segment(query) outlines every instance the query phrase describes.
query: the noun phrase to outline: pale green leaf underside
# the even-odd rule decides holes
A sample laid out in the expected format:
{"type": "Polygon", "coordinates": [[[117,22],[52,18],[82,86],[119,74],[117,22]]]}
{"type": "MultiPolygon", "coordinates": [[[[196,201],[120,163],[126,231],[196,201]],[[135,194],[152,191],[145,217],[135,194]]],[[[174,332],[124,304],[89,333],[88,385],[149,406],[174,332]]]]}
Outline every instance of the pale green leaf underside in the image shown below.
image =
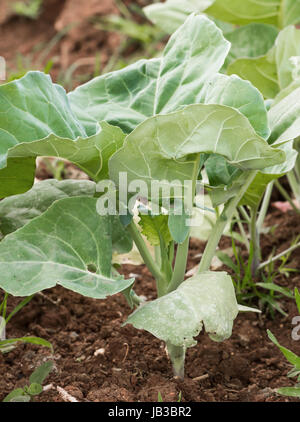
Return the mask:
{"type": "Polygon", "coordinates": [[[281,177],[293,169],[295,165],[297,159],[298,153],[293,147],[293,141],[288,141],[279,147],[285,152],[286,158],[285,162],[274,166],[268,167],[259,172],[245,194],[241,201],[242,205],[256,206],[260,203],[267,186],[270,182],[281,177]]]}
{"type": "Polygon", "coordinates": [[[294,68],[293,64],[292,57],[300,56],[300,30],[295,28],[294,26],[289,26],[280,32],[277,38],[275,48],[275,59],[277,68],[278,78],[278,82],[281,90],[285,88],[293,82],[293,72],[294,68]]]}
{"type": "MultiPolygon", "coordinates": [[[[96,183],[86,180],[70,180],[58,181],[54,179],[50,179],[35,184],[32,189],[23,194],[8,197],[0,201],[0,233],[5,236],[13,232],[22,227],[34,218],[38,217],[44,212],[56,201],[64,198],[81,196],[92,197],[96,194],[96,183]]],[[[128,253],[132,248],[132,240],[129,234],[125,229],[118,216],[111,216],[112,224],[112,250],[121,253],[128,253]]]]}
{"type": "Polygon", "coordinates": [[[93,197],[96,192],[96,183],[86,180],[70,180],[58,181],[54,179],[50,179],[35,184],[32,189],[23,194],[9,197],[0,201],[0,231],[4,236],[22,227],[34,218],[39,216],[49,208],[55,200],[76,196],[86,196],[93,197]]]}
{"type": "Polygon", "coordinates": [[[135,328],[147,330],[155,336],[164,341],[172,344],[178,346],[190,347],[196,344],[194,339],[199,333],[204,325],[206,330],[215,341],[221,341],[230,337],[232,330],[233,321],[236,317],[238,313],[238,307],[235,296],[234,288],[230,276],[223,272],[204,272],[183,282],[178,289],[162,297],[142,306],[129,316],[127,323],[132,324],[135,328]]]}
{"type": "Polygon", "coordinates": [[[206,9],[213,4],[214,0],[191,0],[187,1],[183,0],[168,0],[164,3],[157,3],[146,6],[143,10],[147,17],[156,25],[168,33],[172,33],[185,21],[189,14],[202,12],[206,9]]]}
{"type": "Polygon", "coordinates": [[[287,92],[286,96],[281,95],[280,100],[276,101],[276,97],[274,105],[268,112],[271,131],[271,135],[268,143],[279,144],[298,137],[300,134],[300,84],[297,88],[296,85],[291,93],[287,92]]]}
{"type": "Polygon", "coordinates": [[[1,274],[0,287],[9,293],[16,296],[27,296],[54,286],[58,284],[83,295],[95,298],[102,298],[122,291],[132,285],[134,280],[115,279],[111,277],[112,242],[111,237],[111,221],[109,217],[101,217],[96,212],[96,198],[80,197],[62,199],[54,203],[46,212],[15,232],[7,236],[0,244],[0,270],[1,274]],[[97,272],[90,272],[91,268],[97,272]]]}
{"type": "Polygon", "coordinates": [[[111,157],[109,164],[110,176],[117,183],[120,170],[128,173],[128,181],[138,179],[151,183],[151,180],[168,181],[180,180],[181,184],[185,180],[191,180],[196,154],[201,153],[220,154],[231,164],[243,170],[256,170],[283,162],[285,158],[284,153],[270,147],[265,140],[257,135],[247,119],[237,111],[229,107],[217,105],[190,105],[183,110],[167,115],[162,115],[151,118],[140,125],[125,139],[124,146],[111,157]]]}
{"type": "Polygon", "coordinates": [[[89,137],[80,123],[74,116],[70,108],[65,91],[60,87],[52,83],[50,77],[40,72],[29,72],[26,76],[16,81],[0,86],[0,198],[13,194],[23,193],[32,186],[35,168],[35,157],[40,156],[55,156],[71,161],[81,168],[96,181],[107,177],[107,160],[122,144],[125,136],[120,129],[103,122],[95,127],[95,133],[89,137]]]}
{"type": "MultiPolygon", "coordinates": [[[[286,154],[286,159],[283,163],[269,167],[267,167],[257,173],[255,178],[241,200],[240,205],[257,206],[260,202],[267,186],[270,182],[283,176],[294,168],[298,154],[296,150],[293,147],[293,140],[282,144],[279,148],[286,154]]],[[[234,178],[232,179],[231,183],[227,182],[225,170],[223,170],[224,175],[222,177],[222,163],[218,162],[218,166],[220,169],[220,175],[219,186],[211,190],[210,195],[214,207],[218,206],[224,203],[229,199],[236,195],[245,182],[245,174],[239,174],[234,178]],[[228,186],[224,190],[224,185],[228,186]]]]}

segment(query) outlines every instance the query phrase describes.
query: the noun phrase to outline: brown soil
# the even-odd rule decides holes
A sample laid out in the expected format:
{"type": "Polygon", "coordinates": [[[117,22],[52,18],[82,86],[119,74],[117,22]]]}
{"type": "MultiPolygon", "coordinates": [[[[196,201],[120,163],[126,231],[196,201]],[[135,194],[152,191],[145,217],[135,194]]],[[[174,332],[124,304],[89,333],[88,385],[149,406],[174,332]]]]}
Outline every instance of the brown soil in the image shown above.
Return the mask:
{"type": "MultiPolygon", "coordinates": [[[[277,313],[274,320],[264,314],[260,315],[250,313],[240,314],[235,322],[232,337],[223,343],[215,343],[203,332],[198,337],[198,345],[187,352],[185,381],[180,381],[173,378],[170,365],[162,342],[146,332],[136,330],[130,325],[122,327],[130,311],[124,297],[120,294],[103,301],[85,298],[62,288],[58,287],[44,292],[44,296],[36,295],[30,304],[18,314],[8,326],[8,337],[31,335],[40,336],[51,341],[54,347],[54,357],[47,349],[31,345],[20,345],[7,355],[0,355],[0,400],[13,389],[24,384],[35,367],[47,359],[54,360],[55,366],[46,383],[53,383],[53,388],[39,396],[37,400],[45,402],[63,400],[55,388],[61,386],[80,401],[157,401],[159,391],[165,401],[177,401],[181,391],[183,401],[298,401],[275,394],[273,388],[293,385],[294,381],[286,377],[290,367],[278,350],[268,339],[265,330],[270,329],[282,344],[300,354],[300,343],[291,339],[291,321],[297,310],[293,301],[282,299],[281,303],[289,317],[284,317],[277,313]]],[[[268,225],[277,225],[275,233],[263,236],[263,249],[265,259],[273,246],[283,246],[295,234],[300,232],[300,217],[291,213],[284,215],[275,210],[267,219],[268,225]]],[[[149,299],[155,298],[153,279],[144,267],[126,266],[123,271],[128,277],[130,273],[136,274],[135,288],[138,294],[143,294],[149,299]]],[[[195,255],[202,251],[204,245],[192,239],[190,251],[189,268],[196,264],[195,255]]],[[[280,276],[276,282],[293,287],[300,286],[300,279],[298,273],[293,273],[288,280],[280,276]]],[[[289,266],[299,267],[300,254],[300,249],[292,254],[289,266]]],[[[17,303],[17,299],[12,299],[10,305],[17,303]]],[[[227,240],[221,241],[226,246],[227,240]]]]}
{"type": "MultiPolygon", "coordinates": [[[[41,14],[37,20],[15,15],[12,11],[12,5],[15,0],[0,0],[0,36],[1,40],[0,53],[6,60],[9,75],[13,72],[17,73],[23,70],[43,70],[49,61],[54,61],[50,73],[54,80],[63,80],[71,65],[73,69],[68,88],[73,87],[89,79],[93,76],[96,66],[102,69],[116,51],[121,41],[121,36],[117,33],[98,30],[92,22],[94,18],[120,13],[113,0],[44,0],[41,14]],[[20,58],[22,65],[20,69],[20,58]]],[[[132,0],[123,2],[128,5],[131,3],[142,7],[150,2],[146,0],[132,0]]]]}
{"type": "MultiPolygon", "coordinates": [[[[131,326],[121,327],[130,312],[124,297],[120,294],[103,301],[85,298],[62,288],[57,287],[34,297],[31,303],[18,314],[7,327],[8,338],[29,335],[40,336],[52,342],[54,349],[54,357],[46,348],[21,344],[13,351],[0,357],[0,401],[14,388],[24,385],[32,371],[43,361],[52,359],[55,363],[54,370],[46,381],[53,384],[53,388],[39,396],[36,400],[46,402],[63,400],[55,388],[61,386],[80,401],[157,401],[159,391],[165,401],[177,401],[181,391],[183,401],[290,401],[297,400],[276,395],[272,389],[295,384],[286,377],[290,367],[278,350],[268,339],[265,330],[270,329],[282,344],[300,354],[300,343],[291,340],[292,317],[297,314],[295,303],[285,299],[280,302],[289,316],[284,317],[277,313],[273,321],[267,314],[240,314],[235,322],[232,338],[222,343],[213,343],[204,332],[198,336],[198,345],[187,352],[186,376],[183,382],[173,378],[171,368],[164,349],[164,344],[148,333],[136,330],[131,326]]],[[[56,81],[72,65],[77,64],[76,75],[90,77],[94,72],[96,52],[100,54],[101,67],[105,65],[120,43],[120,35],[97,30],[90,23],[90,16],[118,13],[113,0],[45,0],[42,14],[38,21],[12,15],[7,7],[11,0],[0,0],[0,34],[1,40],[0,55],[6,58],[9,70],[17,71],[17,54],[30,59],[30,68],[43,69],[49,59],[55,61],[50,73],[56,81]],[[70,23],[77,23],[74,27],[51,46],[51,41],[70,23]]],[[[284,215],[275,209],[266,219],[267,226],[276,226],[274,234],[264,235],[262,241],[264,259],[277,247],[277,253],[288,247],[293,237],[300,233],[300,217],[291,212],[284,215]]],[[[154,281],[143,266],[136,267],[127,265],[123,270],[124,275],[136,274],[135,288],[138,294],[144,294],[149,300],[155,298],[154,281]]],[[[201,242],[191,241],[188,270],[195,266],[204,247],[201,242]]],[[[300,287],[299,273],[291,273],[289,279],[280,274],[275,281],[279,284],[291,288],[300,287]]],[[[300,249],[292,254],[288,267],[298,269],[300,262],[300,249]]],[[[78,178],[74,165],[68,165],[65,170],[65,177],[78,178]]],[[[47,177],[45,166],[40,166],[40,178],[47,177]]],[[[220,244],[222,249],[231,245],[225,237],[220,244]]],[[[125,3],[137,3],[142,6],[149,2],[129,0],[125,3]]],[[[20,299],[10,299],[9,311],[20,299]]]]}

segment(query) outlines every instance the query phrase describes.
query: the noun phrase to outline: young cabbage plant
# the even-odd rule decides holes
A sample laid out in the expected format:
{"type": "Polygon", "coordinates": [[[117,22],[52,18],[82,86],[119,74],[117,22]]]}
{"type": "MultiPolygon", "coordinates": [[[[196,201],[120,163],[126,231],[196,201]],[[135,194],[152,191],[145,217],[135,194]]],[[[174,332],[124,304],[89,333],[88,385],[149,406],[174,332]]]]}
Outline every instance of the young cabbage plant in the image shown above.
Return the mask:
{"type": "Polygon", "coordinates": [[[34,397],[42,393],[43,389],[42,385],[48,376],[51,371],[53,367],[53,361],[49,361],[44,363],[37,368],[35,370],[31,375],[29,379],[29,385],[26,385],[22,388],[18,388],[14,390],[10,393],[4,398],[3,402],[29,402],[34,399],[34,397]]]}
{"type": "Polygon", "coordinates": [[[275,147],[267,142],[271,132],[263,97],[250,83],[235,76],[219,74],[231,46],[216,25],[204,16],[191,15],[170,39],[161,57],[153,60],[142,60],[121,70],[98,77],[67,95],[62,87],[55,85],[48,76],[38,72],[30,72],[22,79],[0,86],[0,197],[8,196],[0,204],[1,228],[4,238],[0,244],[0,287],[14,296],[27,296],[58,284],[83,295],[101,299],[121,291],[130,303],[138,306],[127,322],[156,336],[166,343],[176,376],[183,376],[186,348],[195,345],[195,338],[203,326],[214,340],[219,341],[229,337],[239,309],[231,278],[225,272],[209,272],[211,262],[225,228],[251,185],[265,168],[286,163],[285,145],[293,138],[289,133],[281,137],[275,147]],[[190,232],[189,222],[195,202],[197,181],[203,167],[213,180],[222,180],[212,192],[218,195],[217,203],[225,205],[210,235],[196,275],[184,281],[187,261],[190,232]],[[111,264],[114,251],[123,253],[131,250],[133,241],[156,281],[158,298],[143,305],[132,289],[134,279],[124,279],[111,264]],[[53,156],[69,160],[85,171],[94,182],[44,182],[32,187],[36,156],[53,156]],[[145,206],[139,208],[141,221],[139,227],[130,214],[138,195],[143,198],[145,206]],[[224,182],[218,165],[212,166],[212,160],[223,160],[230,176],[224,182]],[[154,258],[143,239],[140,228],[156,248],[154,258]],[[151,191],[158,186],[155,196],[151,191]]]}

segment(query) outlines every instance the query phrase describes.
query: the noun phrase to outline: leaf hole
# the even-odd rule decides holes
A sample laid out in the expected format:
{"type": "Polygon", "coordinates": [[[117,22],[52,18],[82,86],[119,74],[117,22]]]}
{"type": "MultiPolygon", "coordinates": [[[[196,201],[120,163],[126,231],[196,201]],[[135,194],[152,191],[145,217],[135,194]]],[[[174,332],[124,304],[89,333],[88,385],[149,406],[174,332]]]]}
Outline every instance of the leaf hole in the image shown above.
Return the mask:
{"type": "Polygon", "coordinates": [[[87,267],[88,271],[92,273],[96,273],[97,269],[96,265],[92,263],[88,264],[87,267]]]}

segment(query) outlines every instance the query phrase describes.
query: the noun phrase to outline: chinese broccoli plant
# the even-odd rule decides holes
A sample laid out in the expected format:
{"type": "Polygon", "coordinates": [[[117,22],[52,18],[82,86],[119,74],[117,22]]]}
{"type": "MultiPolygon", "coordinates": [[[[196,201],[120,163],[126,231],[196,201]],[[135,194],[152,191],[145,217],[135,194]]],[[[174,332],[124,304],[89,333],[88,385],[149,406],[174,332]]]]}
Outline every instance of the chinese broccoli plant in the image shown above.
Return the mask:
{"type": "Polygon", "coordinates": [[[0,229],[4,238],[0,244],[0,287],[14,296],[28,296],[58,284],[83,295],[101,299],[122,291],[130,305],[137,308],[128,318],[127,323],[150,332],[166,343],[175,374],[183,377],[186,348],[192,346],[203,325],[214,340],[220,341],[230,337],[233,322],[239,310],[230,276],[223,272],[210,272],[210,265],[227,222],[231,219],[238,205],[251,196],[262,175],[285,171],[292,152],[292,141],[300,130],[297,125],[279,129],[268,113],[261,93],[247,81],[219,73],[230,50],[230,44],[216,25],[204,16],[192,14],[170,39],[160,58],[140,61],[121,70],[98,77],[67,95],[62,87],[52,83],[50,77],[38,72],[30,72],[22,79],[0,86],[0,194],[3,199],[0,204],[0,229]],[[209,193],[215,206],[222,204],[224,208],[217,220],[207,244],[196,275],[185,280],[191,222],[198,182],[204,169],[209,175],[209,193]],[[133,241],[156,282],[158,299],[145,303],[132,291],[134,279],[124,279],[112,264],[112,253],[131,251],[133,241]],[[92,181],[47,181],[38,183],[31,189],[35,171],[35,159],[39,156],[52,156],[71,161],[87,173],[92,181]],[[138,198],[139,223],[132,216],[138,198]],[[155,247],[154,257],[145,238],[155,247]]]}

